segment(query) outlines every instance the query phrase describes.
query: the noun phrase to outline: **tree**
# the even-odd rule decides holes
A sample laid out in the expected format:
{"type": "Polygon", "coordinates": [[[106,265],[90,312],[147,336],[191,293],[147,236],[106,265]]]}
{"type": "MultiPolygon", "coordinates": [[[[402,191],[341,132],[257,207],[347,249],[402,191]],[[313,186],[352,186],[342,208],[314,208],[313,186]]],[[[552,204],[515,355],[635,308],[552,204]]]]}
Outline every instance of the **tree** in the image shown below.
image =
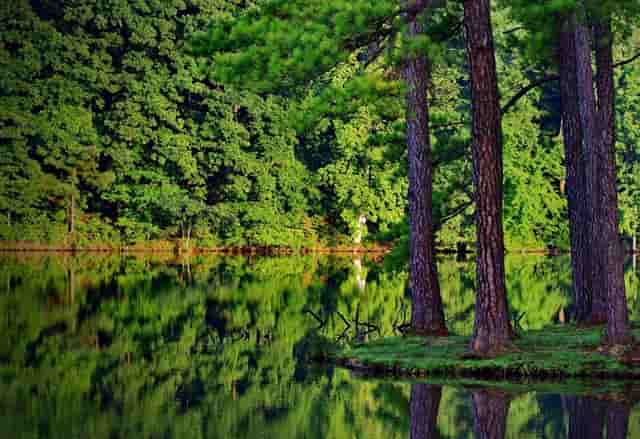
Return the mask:
{"type": "MultiPolygon", "coordinates": [[[[445,322],[439,283],[436,257],[432,200],[433,175],[429,125],[429,105],[427,97],[430,63],[426,55],[409,46],[404,63],[404,77],[407,89],[406,106],[407,146],[409,166],[409,187],[408,202],[410,230],[409,234],[410,260],[410,279],[412,295],[412,328],[416,333],[425,335],[432,334],[446,335],[447,331],[445,322]]],[[[408,9],[416,12],[407,13],[407,36],[409,43],[424,34],[423,15],[428,2],[424,0],[415,1],[411,0],[407,4],[408,9]]]]}
{"type": "Polygon", "coordinates": [[[495,57],[490,14],[490,0],[468,1],[464,1],[464,17],[471,82],[472,108],[472,130],[473,176],[475,192],[477,251],[477,287],[474,330],[471,346],[473,352],[483,355],[495,355],[508,348],[512,336],[506,296],[504,265],[504,237],[502,223],[503,184],[501,114],[499,102],[495,57]]]}
{"type": "Polygon", "coordinates": [[[624,255],[619,232],[619,213],[618,208],[615,127],[615,92],[613,64],[613,34],[611,28],[611,17],[605,15],[596,19],[595,32],[595,40],[597,75],[596,79],[598,98],[598,118],[600,136],[597,153],[601,171],[599,178],[600,194],[596,219],[602,245],[599,249],[603,258],[601,275],[603,276],[607,307],[607,327],[606,342],[612,344],[628,344],[631,340],[624,277],[624,255]]]}
{"type": "Polygon", "coordinates": [[[586,178],[585,171],[585,158],[582,147],[582,127],[578,108],[575,36],[575,30],[569,13],[559,17],[558,42],[558,60],[560,75],[560,85],[562,116],[562,134],[565,152],[566,186],[568,205],[572,270],[572,288],[575,308],[574,317],[577,321],[582,322],[588,319],[591,311],[592,287],[590,266],[591,260],[591,247],[589,243],[589,237],[585,193],[586,178]]]}

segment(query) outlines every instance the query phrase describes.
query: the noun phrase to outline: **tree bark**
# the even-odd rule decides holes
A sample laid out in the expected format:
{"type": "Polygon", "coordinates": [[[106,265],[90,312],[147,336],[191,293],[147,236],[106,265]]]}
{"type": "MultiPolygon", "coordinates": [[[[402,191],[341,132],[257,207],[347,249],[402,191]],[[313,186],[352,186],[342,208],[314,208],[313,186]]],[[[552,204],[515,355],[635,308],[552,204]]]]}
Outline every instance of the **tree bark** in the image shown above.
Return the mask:
{"type": "Polygon", "coordinates": [[[607,301],[607,344],[625,344],[631,342],[624,278],[624,254],[619,232],[619,221],[617,187],[617,176],[615,152],[615,90],[613,68],[613,38],[610,19],[606,18],[595,25],[598,107],[598,118],[601,137],[597,145],[596,155],[600,170],[599,191],[600,199],[597,205],[595,221],[601,240],[599,259],[603,260],[601,273],[607,301]]]}
{"type": "Polygon", "coordinates": [[[437,428],[437,420],[442,391],[442,387],[424,384],[412,384],[410,405],[411,427],[411,439],[437,439],[439,436],[437,428]]]}
{"type": "Polygon", "coordinates": [[[464,0],[464,13],[468,58],[470,66],[472,105],[472,133],[473,177],[475,192],[477,248],[477,286],[474,331],[470,350],[483,355],[492,355],[505,349],[510,343],[512,332],[509,319],[506,295],[504,265],[504,240],[502,220],[503,183],[501,115],[500,111],[495,57],[490,14],[490,0],[464,0]]]}
{"type": "MultiPolygon", "coordinates": [[[[412,299],[412,314],[411,319],[412,329],[417,335],[446,335],[447,333],[440,290],[435,252],[434,224],[432,210],[432,163],[429,126],[429,111],[427,95],[427,88],[429,76],[429,62],[425,54],[409,54],[404,64],[404,75],[407,87],[406,106],[407,140],[409,168],[409,192],[408,196],[410,231],[410,272],[412,299]]],[[[424,26],[420,21],[418,15],[408,14],[407,31],[407,38],[415,38],[424,32],[424,26]]],[[[424,11],[428,4],[428,0],[413,0],[402,2],[413,10],[424,11]]]]}
{"type": "Polygon", "coordinates": [[[69,197],[68,218],[68,230],[69,236],[73,237],[73,235],[75,231],[75,197],[73,193],[71,193],[69,197]]]}
{"type": "Polygon", "coordinates": [[[575,28],[570,17],[560,17],[559,22],[558,59],[560,75],[561,107],[562,115],[562,130],[565,155],[566,179],[566,191],[568,203],[571,249],[572,279],[572,285],[574,304],[574,318],[581,323],[589,318],[591,310],[591,281],[588,277],[591,273],[590,265],[591,255],[588,240],[588,226],[585,193],[585,159],[582,149],[583,140],[577,93],[576,50],[575,43],[575,28]]]}
{"type": "Polygon", "coordinates": [[[596,222],[596,212],[600,198],[600,167],[597,154],[600,137],[598,131],[590,39],[589,32],[586,22],[586,14],[582,6],[579,16],[573,15],[575,26],[576,72],[576,79],[579,108],[583,137],[583,151],[585,155],[585,198],[588,246],[592,251],[589,277],[591,281],[591,309],[587,321],[593,324],[606,323],[607,315],[607,308],[604,284],[603,268],[601,251],[603,238],[596,222]]]}
{"type": "Polygon", "coordinates": [[[498,391],[488,390],[481,390],[472,392],[472,400],[474,424],[474,431],[476,439],[502,439],[505,437],[507,420],[510,402],[506,395],[498,391]]]}

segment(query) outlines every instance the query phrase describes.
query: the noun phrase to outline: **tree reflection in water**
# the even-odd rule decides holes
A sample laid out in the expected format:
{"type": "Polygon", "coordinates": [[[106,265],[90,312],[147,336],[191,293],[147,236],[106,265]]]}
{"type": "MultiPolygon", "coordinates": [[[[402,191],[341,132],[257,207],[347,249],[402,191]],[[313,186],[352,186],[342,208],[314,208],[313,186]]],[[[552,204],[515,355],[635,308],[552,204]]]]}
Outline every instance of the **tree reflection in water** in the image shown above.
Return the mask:
{"type": "MultiPolygon", "coordinates": [[[[293,353],[308,340],[352,340],[394,335],[409,304],[404,294],[405,271],[388,271],[373,261],[312,256],[277,258],[226,258],[199,256],[184,260],[162,255],[146,256],[12,256],[0,256],[0,438],[216,437],[393,438],[421,437],[472,438],[475,432],[482,437],[566,438],[570,430],[579,433],[580,423],[595,416],[588,410],[574,410],[573,427],[569,422],[572,397],[536,393],[525,387],[510,399],[488,391],[451,385],[411,384],[403,381],[362,379],[340,369],[324,366],[312,367],[293,353]]],[[[512,257],[507,260],[509,289],[514,310],[523,315],[524,330],[548,325],[567,302],[564,293],[570,267],[566,259],[512,257]]],[[[440,263],[446,312],[455,331],[469,334],[473,323],[473,265],[447,260],[440,263]]],[[[597,432],[607,431],[609,437],[640,437],[639,409],[623,402],[628,397],[604,397],[601,392],[597,399],[606,406],[597,432]]],[[[631,293],[638,291],[636,273],[628,272],[631,293]]],[[[629,303],[638,315],[638,300],[629,303]]]]}
{"type": "Polygon", "coordinates": [[[411,439],[434,439],[439,437],[437,426],[437,420],[442,392],[442,387],[433,385],[423,384],[413,384],[411,390],[410,405],[411,427],[411,439]]]}

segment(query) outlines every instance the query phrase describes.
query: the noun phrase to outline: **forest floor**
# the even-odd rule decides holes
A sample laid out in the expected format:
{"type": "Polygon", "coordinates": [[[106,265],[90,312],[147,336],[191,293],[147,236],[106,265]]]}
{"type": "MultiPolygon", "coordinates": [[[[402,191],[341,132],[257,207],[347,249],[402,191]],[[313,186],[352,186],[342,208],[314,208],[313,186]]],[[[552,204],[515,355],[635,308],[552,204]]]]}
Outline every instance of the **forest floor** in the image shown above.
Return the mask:
{"type": "MultiPolygon", "coordinates": [[[[509,352],[495,358],[486,359],[468,358],[469,337],[461,336],[437,337],[391,337],[347,347],[334,353],[332,358],[341,366],[367,374],[415,377],[448,377],[496,380],[515,379],[559,379],[574,378],[635,379],[640,378],[640,348],[626,349],[621,346],[602,348],[601,343],[604,327],[580,328],[573,325],[555,325],[541,330],[524,332],[514,342],[514,348],[509,352]]],[[[640,325],[635,324],[633,331],[636,340],[640,340],[640,325]]]]}

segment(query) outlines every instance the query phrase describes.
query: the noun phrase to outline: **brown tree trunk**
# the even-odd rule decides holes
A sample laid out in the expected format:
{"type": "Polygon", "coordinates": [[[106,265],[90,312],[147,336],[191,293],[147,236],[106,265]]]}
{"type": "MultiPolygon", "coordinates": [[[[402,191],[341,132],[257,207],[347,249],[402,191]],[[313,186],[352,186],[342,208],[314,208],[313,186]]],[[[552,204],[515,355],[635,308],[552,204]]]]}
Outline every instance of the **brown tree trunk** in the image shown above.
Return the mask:
{"type": "Polygon", "coordinates": [[[464,0],[464,12],[468,57],[470,67],[472,99],[472,129],[473,177],[475,190],[477,247],[477,287],[474,332],[470,350],[483,355],[492,355],[504,350],[510,343],[512,332],[509,319],[506,295],[504,265],[504,241],[502,221],[503,183],[501,116],[500,109],[494,48],[490,15],[490,0],[464,0]]]}
{"type": "Polygon", "coordinates": [[[606,411],[606,404],[602,401],[592,398],[571,396],[563,397],[563,404],[567,412],[569,420],[569,426],[568,439],[602,439],[603,435],[604,423],[606,411]]]}
{"type": "Polygon", "coordinates": [[[588,246],[592,253],[590,268],[591,290],[592,294],[591,311],[587,321],[594,324],[606,322],[607,310],[601,252],[602,248],[602,237],[595,220],[596,211],[600,198],[600,167],[597,154],[600,137],[598,131],[590,39],[589,32],[586,22],[586,13],[582,9],[579,17],[573,16],[575,25],[576,79],[579,108],[583,137],[583,151],[585,155],[585,198],[588,246]]]}
{"type": "Polygon", "coordinates": [[[575,28],[571,20],[566,17],[561,17],[559,27],[558,57],[560,76],[560,82],[562,117],[562,130],[565,153],[566,179],[571,247],[572,279],[572,285],[574,304],[574,318],[581,323],[589,318],[591,310],[591,280],[587,277],[591,274],[590,263],[591,257],[588,239],[588,224],[587,217],[588,213],[585,207],[585,160],[582,148],[582,132],[578,102],[575,39],[575,28]]]}
{"type": "Polygon", "coordinates": [[[74,236],[73,235],[75,231],[75,197],[73,193],[71,193],[69,197],[68,218],[68,232],[70,236],[74,236]]]}
{"type": "Polygon", "coordinates": [[[476,439],[501,439],[505,438],[507,420],[510,402],[507,396],[499,391],[487,390],[481,390],[472,392],[472,400],[474,424],[474,431],[476,439]]]}
{"type": "MultiPolygon", "coordinates": [[[[412,313],[411,322],[413,332],[422,335],[446,335],[447,333],[440,290],[434,244],[434,224],[432,212],[432,162],[430,141],[427,90],[429,75],[429,63],[425,54],[410,54],[405,62],[404,73],[407,87],[406,106],[407,140],[409,168],[409,192],[408,196],[410,229],[410,277],[412,296],[412,313]]],[[[424,27],[414,13],[408,14],[408,38],[415,38],[424,32],[424,27]]],[[[414,11],[424,11],[428,4],[426,0],[402,2],[414,11]]]]}
{"type": "Polygon", "coordinates": [[[411,439],[437,439],[439,436],[437,428],[437,420],[442,391],[442,387],[424,384],[412,384],[410,404],[411,428],[411,439]]]}
{"type": "Polygon", "coordinates": [[[600,170],[600,200],[597,205],[595,223],[601,238],[601,245],[598,249],[602,252],[599,258],[603,261],[601,274],[603,278],[607,305],[607,342],[613,344],[625,344],[630,342],[631,338],[629,327],[624,278],[624,254],[619,232],[619,222],[617,188],[617,177],[615,151],[615,90],[613,70],[613,57],[612,52],[613,38],[610,19],[604,19],[596,25],[596,51],[598,106],[598,116],[601,138],[597,145],[598,150],[596,154],[600,170]]]}

